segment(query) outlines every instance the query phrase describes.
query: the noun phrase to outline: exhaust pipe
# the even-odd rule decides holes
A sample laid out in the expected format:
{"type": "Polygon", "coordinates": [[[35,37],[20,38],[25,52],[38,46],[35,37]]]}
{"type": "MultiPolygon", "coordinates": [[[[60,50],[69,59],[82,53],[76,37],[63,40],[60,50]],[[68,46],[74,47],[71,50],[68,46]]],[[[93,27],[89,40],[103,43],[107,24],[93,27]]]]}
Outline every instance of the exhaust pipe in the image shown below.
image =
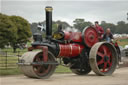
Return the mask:
{"type": "Polygon", "coordinates": [[[53,10],[51,6],[46,6],[45,11],[46,9],[46,38],[51,38],[52,36],[52,10],[53,10]]]}

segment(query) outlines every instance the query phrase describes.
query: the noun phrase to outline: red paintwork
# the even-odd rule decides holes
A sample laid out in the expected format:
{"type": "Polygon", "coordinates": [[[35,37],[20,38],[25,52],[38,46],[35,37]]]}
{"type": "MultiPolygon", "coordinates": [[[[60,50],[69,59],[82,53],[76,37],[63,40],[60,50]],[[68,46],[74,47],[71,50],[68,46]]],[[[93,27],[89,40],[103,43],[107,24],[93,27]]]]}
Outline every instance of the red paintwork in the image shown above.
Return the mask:
{"type": "Polygon", "coordinates": [[[99,39],[98,37],[99,37],[97,32],[95,28],[91,27],[88,27],[84,32],[84,37],[83,35],[84,41],[84,43],[89,47],[91,47],[100,40],[99,39]]]}
{"type": "Polygon", "coordinates": [[[46,62],[48,61],[48,47],[47,46],[43,46],[43,61],[46,62]]]}
{"type": "Polygon", "coordinates": [[[59,44],[60,51],[59,56],[68,57],[74,57],[79,55],[82,51],[84,47],[83,45],[75,44],[59,44]]]}
{"type": "MultiPolygon", "coordinates": [[[[39,75],[44,75],[48,73],[51,67],[51,65],[47,65],[47,66],[47,70],[45,65],[42,65],[34,64],[33,67],[34,72],[39,75]]],[[[40,62],[44,61],[44,56],[43,58],[41,57],[40,59],[40,55],[36,55],[33,61],[36,62],[40,62]]],[[[47,59],[47,61],[48,61],[48,60],[47,59]]]]}
{"type": "Polygon", "coordinates": [[[119,47],[117,42],[111,42],[115,47],[119,47]]]}
{"type": "Polygon", "coordinates": [[[103,45],[98,49],[97,56],[98,54],[98,59],[101,59],[97,61],[97,64],[98,66],[103,65],[102,69],[101,67],[101,72],[105,72],[109,71],[112,65],[112,53],[107,46],[103,45]],[[104,61],[105,56],[109,57],[108,58],[108,61],[104,61]]]}
{"type": "Polygon", "coordinates": [[[118,47],[118,43],[116,42],[114,43],[115,47],[118,47]]]}
{"type": "Polygon", "coordinates": [[[82,36],[81,32],[64,32],[65,36],[64,39],[67,40],[71,40],[75,42],[82,42],[82,36]]]}
{"type": "Polygon", "coordinates": [[[64,38],[65,40],[69,40],[70,38],[70,34],[71,36],[72,32],[64,32],[64,38]]]}
{"type": "Polygon", "coordinates": [[[29,51],[31,51],[35,49],[41,49],[43,54],[42,53],[43,59],[44,60],[42,61],[47,62],[48,58],[48,47],[46,46],[37,46],[33,47],[29,47],[28,50],[29,51]]]}

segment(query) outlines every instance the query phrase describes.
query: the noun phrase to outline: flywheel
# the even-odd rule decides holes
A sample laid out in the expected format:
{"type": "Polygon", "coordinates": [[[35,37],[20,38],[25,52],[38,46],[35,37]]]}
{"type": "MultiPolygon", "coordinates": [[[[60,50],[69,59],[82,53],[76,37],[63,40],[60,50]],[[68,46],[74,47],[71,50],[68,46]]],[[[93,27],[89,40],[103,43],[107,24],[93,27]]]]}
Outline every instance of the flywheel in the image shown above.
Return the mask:
{"type": "Polygon", "coordinates": [[[91,25],[90,27],[86,27],[83,31],[82,34],[82,38],[85,45],[90,48],[96,43],[99,41],[98,34],[97,30],[93,27],[91,25]]]}

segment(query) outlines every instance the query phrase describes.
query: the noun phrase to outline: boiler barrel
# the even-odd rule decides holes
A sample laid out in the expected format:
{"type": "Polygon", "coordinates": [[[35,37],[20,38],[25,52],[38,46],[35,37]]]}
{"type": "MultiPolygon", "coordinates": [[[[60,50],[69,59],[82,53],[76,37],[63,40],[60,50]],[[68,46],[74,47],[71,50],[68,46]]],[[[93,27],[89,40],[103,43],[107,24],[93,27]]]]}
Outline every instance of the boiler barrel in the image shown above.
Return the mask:
{"type": "Polygon", "coordinates": [[[84,47],[83,45],[75,44],[69,44],[63,45],[65,44],[59,44],[59,50],[60,48],[59,57],[75,57],[79,55],[82,51],[84,47]]]}

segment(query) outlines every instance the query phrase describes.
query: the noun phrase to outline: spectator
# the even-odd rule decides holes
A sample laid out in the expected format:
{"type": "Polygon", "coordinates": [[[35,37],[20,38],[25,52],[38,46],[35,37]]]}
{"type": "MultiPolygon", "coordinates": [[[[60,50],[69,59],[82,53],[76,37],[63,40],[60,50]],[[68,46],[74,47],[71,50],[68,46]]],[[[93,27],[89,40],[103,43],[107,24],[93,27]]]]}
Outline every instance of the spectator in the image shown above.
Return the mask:
{"type": "Polygon", "coordinates": [[[104,31],[102,27],[100,25],[99,27],[99,22],[97,20],[95,23],[95,27],[98,32],[98,33],[101,39],[102,37],[102,36],[104,33],[104,31]]]}
{"type": "Polygon", "coordinates": [[[107,28],[106,32],[103,37],[103,40],[107,40],[105,41],[110,42],[113,40],[111,39],[114,39],[112,34],[110,28],[107,28]]]}

